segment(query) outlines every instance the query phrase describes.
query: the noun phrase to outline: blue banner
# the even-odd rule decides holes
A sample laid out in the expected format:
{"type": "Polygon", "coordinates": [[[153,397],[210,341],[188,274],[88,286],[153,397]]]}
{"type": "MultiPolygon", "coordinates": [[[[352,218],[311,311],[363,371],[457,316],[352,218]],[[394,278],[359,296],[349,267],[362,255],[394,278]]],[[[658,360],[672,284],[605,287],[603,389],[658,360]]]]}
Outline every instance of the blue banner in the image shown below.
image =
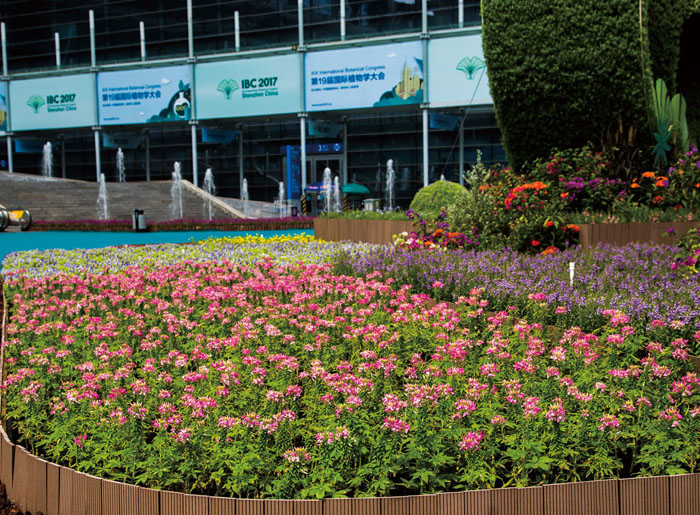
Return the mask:
{"type": "MultiPolygon", "coordinates": [[[[27,153],[42,154],[47,141],[42,140],[28,139],[14,139],[14,151],[17,153],[27,153]]],[[[57,143],[52,143],[52,147],[55,148],[60,144],[57,143]]]]}
{"type": "Polygon", "coordinates": [[[295,113],[302,110],[300,98],[300,57],[296,54],[248,59],[235,59],[230,61],[200,64],[196,65],[195,74],[197,115],[198,119],[234,118],[245,116],[256,116],[272,114],[295,113]]]}
{"type": "Polygon", "coordinates": [[[420,41],[386,45],[307,53],[305,57],[305,71],[306,111],[318,111],[417,104],[423,102],[423,74],[422,45],[420,41]]]}
{"type": "Polygon", "coordinates": [[[189,65],[139,69],[124,71],[104,72],[98,74],[98,87],[99,119],[101,125],[117,125],[153,123],[190,120],[191,114],[191,95],[189,65]]]}
{"type": "Polygon", "coordinates": [[[4,135],[7,130],[7,116],[8,110],[7,110],[6,87],[6,82],[0,82],[0,135],[4,135]]]}
{"type": "Polygon", "coordinates": [[[430,39],[428,49],[430,63],[429,86],[429,101],[431,107],[463,106],[478,105],[492,105],[493,101],[491,97],[488,81],[486,64],[483,53],[480,34],[474,35],[435,39],[430,39]]]}
{"type": "Polygon", "coordinates": [[[223,144],[232,143],[238,135],[238,131],[234,130],[228,130],[219,128],[203,127],[202,130],[202,143],[214,143],[223,144]]]}
{"type": "Polygon", "coordinates": [[[430,128],[449,131],[454,131],[458,128],[460,121],[460,117],[456,116],[439,113],[430,113],[429,120],[429,124],[430,128]]]}
{"type": "Polygon", "coordinates": [[[343,125],[317,121],[313,120],[308,120],[308,132],[309,136],[315,136],[335,138],[339,137],[339,136],[343,129],[343,125]]]}
{"type": "Polygon", "coordinates": [[[121,134],[103,133],[103,147],[108,148],[137,149],[144,140],[144,135],[139,133],[129,133],[121,134]]]}
{"type": "Polygon", "coordinates": [[[299,199],[301,196],[301,151],[300,146],[294,146],[290,145],[284,147],[286,163],[286,183],[287,199],[299,199]]]}
{"type": "Polygon", "coordinates": [[[10,122],[12,131],[67,128],[76,127],[90,127],[96,125],[95,106],[95,92],[92,77],[88,74],[82,74],[34,79],[10,81],[10,107],[12,116],[10,122]]]}

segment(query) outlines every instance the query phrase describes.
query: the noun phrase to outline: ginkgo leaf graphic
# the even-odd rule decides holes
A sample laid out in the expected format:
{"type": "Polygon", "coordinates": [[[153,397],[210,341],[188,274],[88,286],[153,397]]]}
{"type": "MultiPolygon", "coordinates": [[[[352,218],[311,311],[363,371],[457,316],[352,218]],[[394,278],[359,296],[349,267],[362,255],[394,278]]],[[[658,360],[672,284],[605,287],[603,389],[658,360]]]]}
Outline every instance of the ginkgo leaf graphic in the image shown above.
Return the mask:
{"type": "Polygon", "coordinates": [[[235,80],[231,79],[223,79],[218,85],[217,90],[222,92],[227,100],[231,98],[231,94],[239,88],[238,84],[235,80]]]}
{"type": "Polygon", "coordinates": [[[484,60],[476,56],[471,57],[465,57],[459,62],[457,66],[457,70],[463,71],[467,77],[467,79],[472,80],[474,77],[474,73],[480,69],[485,68],[486,64],[484,60]]]}

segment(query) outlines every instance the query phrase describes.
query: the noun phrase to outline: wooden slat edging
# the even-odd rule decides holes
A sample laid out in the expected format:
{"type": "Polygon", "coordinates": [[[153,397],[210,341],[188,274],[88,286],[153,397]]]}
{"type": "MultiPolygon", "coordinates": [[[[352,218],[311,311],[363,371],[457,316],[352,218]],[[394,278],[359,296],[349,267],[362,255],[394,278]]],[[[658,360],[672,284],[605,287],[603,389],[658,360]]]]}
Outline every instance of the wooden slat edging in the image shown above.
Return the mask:
{"type": "Polygon", "coordinates": [[[381,515],[380,506],[380,499],[376,498],[356,498],[352,499],[325,499],[323,502],[323,515],[381,515]]]}
{"type": "Polygon", "coordinates": [[[14,457],[14,446],[10,441],[6,433],[2,427],[0,427],[0,454],[1,458],[0,469],[0,480],[5,486],[8,499],[13,499],[12,485],[13,481],[14,457]]]}
{"type": "Polygon", "coordinates": [[[79,472],[74,472],[73,479],[72,509],[71,513],[75,515],[102,515],[102,481],[100,478],[79,472]]]}
{"type": "Polygon", "coordinates": [[[614,480],[580,482],[567,484],[547,485],[543,486],[544,504],[543,515],[618,515],[619,511],[618,481],[614,480]]]}
{"type": "Polygon", "coordinates": [[[103,515],[120,515],[128,513],[135,514],[139,501],[139,487],[109,480],[102,480],[102,511],[103,515]]]}
{"type": "Polygon", "coordinates": [[[293,515],[294,511],[294,501],[290,500],[275,500],[271,499],[269,500],[265,500],[264,505],[264,511],[265,515],[293,515]]]}
{"type": "Polygon", "coordinates": [[[51,463],[47,463],[47,486],[46,493],[47,505],[45,515],[59,515],[60,495],[60,490],[59,486],[60,478],[60,471],[61,467],[51,463]]]}
{"type": "Polygon", "coordinates": [[[237,501],[236,499],[217,497],[209,497],[209,515],[236,515],[237,501]]]}
{"type": "Polygon", "coordinates": [[[141,487],[138,487],[138,494],[137,515],[159,515],[160,505],[159,500],[160,498],[158,490],[149,489],[141,487]]]}
{"type": "Polygon", "coordinates": [[[472,491],[457,492],[440,494],[435,495],[436,511],[435,513],[447,515],[480,515],[488,513],[492,513],[492,490],[474,490],[472,491]]]}
{"type": "Polygon", "coordinates": [[[336,219],[314,218],[314,237],[328,241],[342,241],[346,240],[376,244],[387,244],[392,243],[393,234],[398,234],[405,231],[410,233],[413,229],[411,221],[391,220],[336,219]]]}
{"type": "Polygon", "coordinates": [[[669,476],[662,477],[640,478],[625,479],[619,480],[620,490],[620,515],[669,515],[670,510],[669,499],[669,476]]]}
{"type": "Polygon", "coordinates": [[[58,497],[59,515],[72,515],[73,505],[73,485],[75,473],[72,469],[60,466],[59,469],[59,493],[58,497]]]}
{"type": "Polygon", "coordinates": [[[27,505],[30,477],[29,473],[30,461],[30,454],[23,446],[15,446],[12,488],[12,496],[7,498],[16,502],[22,511],[28,510],[27,505]]]}
{"type": "Polygon", "coordinates": [[[387,497],[380,500],[381,515],[432,515],[437,513],[437,495],[421,495],[398,497],[387,497]]]}
{"type": "Polygon", "coordinates": [[[31,492],[28,503],[27,510],[33,513],[41,512],[47,515],[48,507],[48,462],[33,455],[30,455],[30,463],[29,472],[31,480],[30,488],[31,492]]]}
{"type": "Polygon", "coordinates": [[[267,501],[250,499],[236,499],[236,515],[265,515],[265,506],[267,501]]]}
{"type": "Polygon", "coordinates": [[[160,491],[160,515],[188,515],[192,514],[203,515],[208,515],[209,511],[209,504],[207,496],[185,494],[176,492],[160,491]]]}
{"type": "Polygon", "coordinates": [[[524,488],[515,488],[495,489],[491,491],[492,503],[492,509],[491,513],[495,515],[541,515],[543,504],[543,491],[542,487],[528,487],[524,488]]]}
{"type": "Polygon", "coordinates": [[[685,475],[670,476],[669,480],[670,496],[670,515],[700,515],[700,474],[687,474],[685,475]]]}

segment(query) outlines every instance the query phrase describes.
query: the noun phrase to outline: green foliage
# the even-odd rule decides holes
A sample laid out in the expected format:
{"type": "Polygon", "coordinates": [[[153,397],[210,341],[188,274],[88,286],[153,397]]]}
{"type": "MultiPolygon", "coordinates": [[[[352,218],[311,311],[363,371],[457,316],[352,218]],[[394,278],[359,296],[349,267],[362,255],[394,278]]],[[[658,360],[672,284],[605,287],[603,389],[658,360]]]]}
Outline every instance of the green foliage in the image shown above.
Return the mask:
{"type": "Polygon", "coordinates": [[[647,125],[647,112],[651,91],[649,84],[650,71],[646,23],[649,19],[646,2],[642,3],[642,24],[640,29],[639,3],[625,0],[596,1],[542,0],[482,0],[484,54],[487,62],[491,92],[509,163],[516,169],[539,157],[548,157],[553,148],[581,147],[590,141],[597,141],[610,125],[622,118],[626,127],[647,125]]]}
{"type": "Polygon", "coordinates": [[[654,86],[654,99],[652,104],[655,121],[655,127],[654,136],[656,143],[654,147],[655,165],[668,163],[667,152],[673,151],[676,155],[688,149],[688,128],[686,120],[686,104],[682,95],[677,94],[670,98],[665,82],[661,79],[657,79],[654,86]]]}
{"type": "Polygon", "coordinates": [[[680,41],[684,22],[691,13],[693,0],[648,0],[648,24],[649,49],[651,60],[651,68],[654,77],[661,77],[672,92],[677,91],[678,84],[677,79],[677,73],[681,52],[680,41]]]}
{"type": "Polygon", "coordinates": [[[448,181],[440,180],[421,189],[417,192],[410,205],[410,209],[419,214],[425,218],[437,218],[444,207],[446,209],[451,205],[455,203],[461,198],[465,198],[468,194],[468,190],[459,184],[448,181]]]}
{"type": "Polygon", "coordinates": [[[682,93],[687,103],[687,115],[690,135],[692,140],[696,142],[700,139],[700,70],[697,64],[697,50],[700,45],[700,9],[696,0],[695,12],[684,22],[680,43],[680,55],[677,76],[678,92],[682,93]]]}
{"type": "Polygon", "coordinates": [[[324,212],[319,215],[319,218],[338,219],[352,219],[375,220],[393,220],[406,221],[407,219],[406,214],[402,211],[395,211],[391,210],[381,211],[355,210],[351,210],[343,212],[324,212]]]}

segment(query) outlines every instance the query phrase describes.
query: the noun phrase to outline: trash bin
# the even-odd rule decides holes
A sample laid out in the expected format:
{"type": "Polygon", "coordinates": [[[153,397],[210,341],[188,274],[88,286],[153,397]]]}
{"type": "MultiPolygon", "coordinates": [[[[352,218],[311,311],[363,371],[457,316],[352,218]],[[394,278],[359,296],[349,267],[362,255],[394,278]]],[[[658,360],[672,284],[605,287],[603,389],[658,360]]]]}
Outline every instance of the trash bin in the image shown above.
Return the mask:
{"type": "Polygon", "coordinates": [[[146,220],[144,211],[139,209],[135,209],[132,216],[132,225],[134,232],[143,232],[147,230],[146,220]]]}
{"type": "Polygon", "coordinates": [[[380,211],[381,209],[381,199],[368,198],[363,201],[365,211],[380,211]]]}

